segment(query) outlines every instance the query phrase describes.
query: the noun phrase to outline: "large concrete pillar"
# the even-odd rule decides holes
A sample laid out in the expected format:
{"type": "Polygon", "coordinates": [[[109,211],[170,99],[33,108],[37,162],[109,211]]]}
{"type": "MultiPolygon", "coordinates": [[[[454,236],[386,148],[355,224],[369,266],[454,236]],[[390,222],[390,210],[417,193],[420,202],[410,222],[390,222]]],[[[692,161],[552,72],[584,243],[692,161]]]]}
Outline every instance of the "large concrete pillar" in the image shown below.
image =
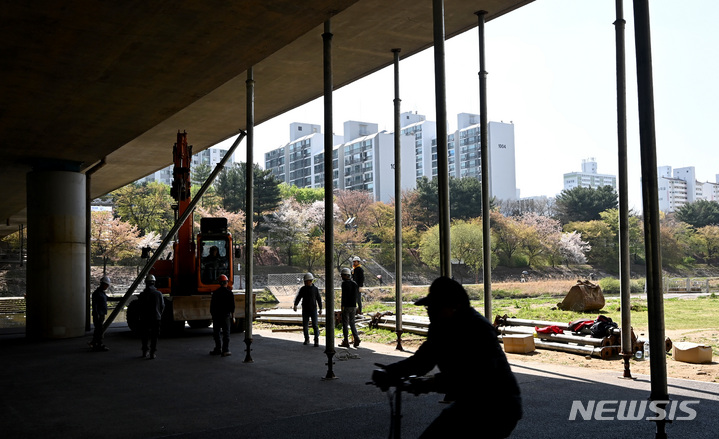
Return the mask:
{"type": "Polygon", "coordinates": [[[27,267],[27,307],[26,334],[29,339],[53,339],[85,336],[86,244],[85,230],[86,216],[85,190],[86,176],[78,172],[41,170],[30,172],[27,177],[27,212],[28,216],[27,267]]]}

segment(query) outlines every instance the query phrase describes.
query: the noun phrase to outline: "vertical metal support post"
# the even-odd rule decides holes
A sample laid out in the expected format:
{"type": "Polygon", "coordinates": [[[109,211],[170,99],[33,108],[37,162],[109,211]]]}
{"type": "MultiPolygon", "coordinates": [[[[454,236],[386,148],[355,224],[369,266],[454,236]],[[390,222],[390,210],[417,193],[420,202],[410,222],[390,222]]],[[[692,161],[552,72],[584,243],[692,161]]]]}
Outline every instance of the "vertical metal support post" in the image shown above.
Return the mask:
{"type": "Polygon", "coordinates": [[[24,224],[20,224],[19,227],[19,248],[20,252],[19,254],[20,258],[19,265],[21,268],[24,264],[24,224]]]}
{"type": "Polygon", "coordinates": [[[440,275],[448,277],[452,277],[450,234],[450,220],[449,187],[447,128],[446,97],[445,50],[444,41],[445,37],[444,16],[444,0],[433,0],[433,26],[435,85],[437,141],[437,164],[439,220],[440,258],[440,275]]]}
{"type": "Polygon", "coordinates": [[[481,183],[483,240],[483,276],[484,298],[484,316],[491,320],[492,313],[491,276],[491,241],[490,218],[490,178],[488,130],[487,101],[486,83],[487,73],[485,66],[485,20],[487,11],[476,11],[478,18],[479,54],[479,87],[480,109],[481,183]]]}
{"type": "Polygon", "coordinates": [[[617,124],[618,146],[619,188],[619,255],[621,322],[621,337],[622,355],[624,362],[624,378],[631,378],[630,363],[633,350],[631,339],[630,266],[629,238],[628,179],[626,100],[625,36],[625,21],[623,15],[623,0],[616,0],[616,19],[614,23],[616,36],[616,70],[617,92],[617,124]]]}
{"type": "Polygon", "coordinates": [[[253,291],[254,229],[254,158],[254,85],[253,68],[251,67],[247,70],[246,89],[246,130],[247,134],[246,187],[246,248],[245,273],[246,277],[245,286],[245,333],[246,355],[243,362],[252,364],[251,345],[253,341],[252,327],[253,305],[253,291]]]}
{"type": "Polygon", "coordinates": [[[400,58],[399,54],[402,49],[396,48],[392,50],[394,57],[394,164],[394,177],[395,189],[394,193],[395,203],[395,274],[396,318],[397,350],[403,351],[402,342],[403,327],[402,316],[402,251],[403,245],[402,234],[401,165],[401,128],[400,124],[401,108],[401,104],[399,84],[399,62],[400,58]]]}
{"type": "Polygon", "coordinates": [[[325,353],[327,357],[327,371],[324,380],[336,379],[333,369],[333,358],[335,354],[334,323],[334,270],[333,263],[334,233],[333,210],[334,203],[333,196],[333,131],[332,106],[333,84],[332,55],[332,36],[330,22],[328,19],[324,24],[323,43],[324,97],[324,173],[325,201],[325,290],[326,312],[325,317],[326,325],[326,346],[325,353]]]}
{"type": "MultiPolygon", "coordinates": [[[[99,163],[87,171],[85,172],[86,180],[86,266],[86,309],[85,316],[86,322],[85,327],[85,331],[91,331],[91,234],[92,230],[91,215],[91,204],[92,200],[91,193],[91,185],[92,175],[106,164],[105,157],[99,163]]],[[[21,265],[22,263],[22,252],[21,254],[21,265]]]]}
{"type": "MultiPolygon", "coordinates": [[[[658,192],[655,130],[650,26],[648,0],[634,0],[635,39],[636,51],[640,141],[642,180],[642,185],[647,282],[648,316],[649,325],[651,390],[650,401],[668,401],[663,297],[658,192]]],[[[667,420],[657,420],[656,438],[666,438],[665,425],[667,420]]]]}

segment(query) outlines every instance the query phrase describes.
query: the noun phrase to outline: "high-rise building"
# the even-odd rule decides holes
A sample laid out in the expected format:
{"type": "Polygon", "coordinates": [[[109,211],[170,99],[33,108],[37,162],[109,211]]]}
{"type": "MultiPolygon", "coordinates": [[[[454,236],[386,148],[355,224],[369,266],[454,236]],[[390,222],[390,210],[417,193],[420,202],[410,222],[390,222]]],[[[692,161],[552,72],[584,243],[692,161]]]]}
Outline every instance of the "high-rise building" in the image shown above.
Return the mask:
{"type": "MultiPolygon", "coordinates": [[[[394,134],[384,131],[378,132],[378,124],[348,120],[344,125],[344,135],[341,140],[337,135],[333,147],[333,185],[334,189],[364,190],[372,193],[374,200],[387,202],[394,198],[395,175],[394,134]]],[[[265,154],[265,169],[271,170],[281,181],[301,187],[324,187],[324,140],[317,125],[291,124],[291,142],[265,154]],[[310,128],[312,133],[300,138],[298,132],[307,133],[310,128]]],[[[415,112],[401,113],[400,149],[401,157],[401,184],[403,190],[414,189],[418,179],[423,177],[432,178],[437,175],[436,123],[415,112]]],[[[490,195],[502,199],[516,199],[513,125],[494,122],[489,122],[490,172],[490,195]]],[[[481,178],[481,165],[479,133],[479,116],[463,113],[458,116],[460,130],[448,135],[449,175],[457,178],[466,177],[481,178]]]]}
{"type": "MultiPolygon", "coordinates": [[[[517,199],[515,156],[514,125],[502,122],[488,122],[488,144],[490,196],[498,199],[507,200],[517,199]]],[[[472,177],[481,180],[481,135],[480,115],[461,112],[457,117],[458,131],[448,137],[449,159],[449,173],[457,178],[472,177]]]]}
{"type": "Polygon", "coordinates": [[[599,174],[597,171],[597,163],[595,158],[582,159],[582,170],[579,172],[564,173],[564,190],[570,190],[579,187],[584,187],[596,189],[602,186],[610,186],[616,190],[616,176],[607,174],[599,174]]]}
{"type": "MultiPolygon", "coordinates": [[[[209,165],[212,170],[216,164],[219,163],[228,151],[227,149],[217,148],[210,148],[197,153],[193,154],[191,164],[193,168],[201,164],[209,165]]],[[[139,183],[160,182],[170,186],[172,185],[174,165],[170,165],[151,174],[137,181],[139,183]]],[[[234,153],[233,156],[229,158],[228,162],[234,162],[234,153]]]]}
{"type": "Polygon", "coordinates": [[[672,171],[672,166],[658,166],[658,193],[659,209],[664,212],[669,213],[674,212],[686,204],[700,200],[715,201],[719,201],[719,175],[715,175],[716,183],[708,182],[701,182],[697,181],[694,167],[689,167],[677,168],[672,171]]]}

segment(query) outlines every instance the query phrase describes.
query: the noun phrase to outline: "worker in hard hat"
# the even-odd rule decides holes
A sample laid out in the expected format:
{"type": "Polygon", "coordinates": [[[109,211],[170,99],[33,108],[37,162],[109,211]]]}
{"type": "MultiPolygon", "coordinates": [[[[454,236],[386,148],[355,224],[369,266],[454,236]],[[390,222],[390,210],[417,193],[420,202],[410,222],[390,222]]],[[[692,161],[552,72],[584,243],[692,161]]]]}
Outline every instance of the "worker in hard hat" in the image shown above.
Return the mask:
{"type": "Polygon", "coordinates": [[[322,308],[322,303],[320,294],[318,288],[313,284],[314,276],[308,272],[303,277],[304,285],[299,289],[294,302],[293,310],[297,311],[297,306],[302,300],[302,314],[304,341],[304,345],[309,345],[309,320],[312,319],[312,327],[314,334],[314,347],[319,346],[319,338],[318,313],[321,314],[322,308]]]}
{"type": "Polygon", "coordinates": [[[364,270],[361,266],[361,257],[355,256],[352,260],[352,266],[351,277],[353,281],[355,281],[360,289],[364,287],[364,282],[365,278],[364,274],[364,270]]]}
{"type": "Polygon", "coordinates": [[[357,313],[362,313],[362,307],[361,296],[357,283],[351,279],[351,270],[348,268],[342,268],[341,272],[342,282],[341,286],[342,290],[341,299],[343,334],[343,342],[338,346],[343,347],[350,347],[348,340],[348,333],[350,329],[353,336],[353,343],[354,347],[360,346],[360,339],[356,328],[355,319],[357,313]]]}
{"type": "Polygon", "coordinates": [[[220,355],[224,357],[232,355],[229,348],[231,324],[234,318],[235,306],[234,294],[228,287],[228,277],[224,274],[219,276],[220,287],[213,291],[210,304],[210,311],[213,322],[213,337],[215,345],[214,349],[209,353],[212,355],[220,355]]]}
{"type": "Polygon", "coordinates": [[[139,302],[141,335],[142,345],[142,356],[147,358],[149,346],[150,359],[156,359],[157,344],[162,316],[165,306],[164,299],[161,292],[155,288],[156,277],[151,274],[146,277],[145,282],[146,286],[144,290],[140,293],[138,298],[139,302]]]}
{"type": "Polygon", "coordinates": [[[106,292],[109,288],[111,284],[110,278],[105,274],[100,280],[100,284],[92,294],[92,314],[94,329],[93,337],[90,346],[93,351],[108,351],[109,349],[104,344],[103,339],[104,335],[103,326],[105,318],[107,314],[107,300],[108,298],[106,292]]]}

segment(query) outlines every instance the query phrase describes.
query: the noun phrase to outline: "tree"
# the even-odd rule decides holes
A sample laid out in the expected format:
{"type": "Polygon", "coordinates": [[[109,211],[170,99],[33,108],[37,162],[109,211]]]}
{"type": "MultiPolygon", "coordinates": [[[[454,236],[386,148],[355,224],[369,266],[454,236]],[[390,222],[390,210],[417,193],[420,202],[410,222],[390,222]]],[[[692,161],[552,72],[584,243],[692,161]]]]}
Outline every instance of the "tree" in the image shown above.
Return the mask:
{"type": "Polygon", "coordinates": [[[557,196],[555,205],[557,217],[563,225],[571,222],[599,220],[601,212],[618,207],[618,195],[612,186],[602,186],[596,189],[584,187],[577,187],[569,190],[565,189],[557,196]]]}
{"type": "Polygon", "coordinates": [[[281,199],[293,198],[298,202],[302,204],[310,204],[316,201],[320,201],[324,199],[324,188],[301,188],[283,182],[279,184],[281,199]]]}
{"type": "MultiPolygon", "coordinates": [[[[482,271],[484,264],[483,241],[483,234],[481,222],[475,221],[465,221],[459,220],[452,223],[450,230],[450,255],[452,260],[469,268],[474,275],[475,282],[479,282],[479,275],[482,271]]],[[[440,267],[439,238],[439,226],[434,226],[422,234],[420,245],[421,261],[431,267],[440,267]]],[[[491,263],[494,268],[497,264],[497,259],[493,256],[491,263]]]]}
{"type": "MultiPolygon", "coordinates": [[[[645,249],[643,235],[643,228],[640,219],[637,215],[630,211],[628,215],[628,232],[630,257],[635,264],[644,258],[645,249]]],[[[614,234],[616,242],[619,242],[619,209],[610,209],[600,213],[601,220],[607,224],[614,234]]]]}
{"type": "MultiPolygon", "coordinates": [[[[91,212],[91,254],[96,257],[101,257],[103,261],[103,272],[106,272],[107,261],[116,262],[125,257],[133,256],[137,251],[139,245],[140,239],[138,228],[118,218],[113,218],[111,212],[105,211],[91,212]]],[[[157,235],[150,233],[145,236],[157,237],[157,235]]]]}
{"type": "Polygon", "coordinates": [[[559,241],[561,240],[561,227],[558,220],[532,213],[526,213],[521,216],[519,220],[525,227],[523,231],[521,246],[524,254],[527,256],[529,266],[538,267],[550,262],[550,257],[555,250],[559,241]]]}
{"type": "MultiPolygon", "coordinates": [[[[479,283],[479,275],[482,273],[484,264],[484,252],[483,231],[481,221],[460,221],[453,222],[450,231],[450,242],[452,259],[459,261],[469,267],[474,274],[474,279],[475,283],[479,283]]],[[[492,258],[490,262],[492,267],[496,266],[497,262],[496,258],[492,258]]]]}
{"type": "Polygon", "coordinates": [[[583,264],[587,262],[586,253],[591,250],[591,246],[588,243],[581,240],[581,235],[575,231],[568,233],[562,233],[558,248],[561,258],[565,265],[569,266],[571,264],[583,264]]]}
{"type": "Polygon", "coordinates": [[[369,192],[358,190],[337,190],[335,193],[335,203],[337,206],[340,219],[344,221],[354,218],[356,219],[352,222],[352,227],[366,227],[368,221],[367,214],[367,210],[374,202],[372,196],[369,192]]]}
{"type": "MultiPolygon", "coordinates": [[[[449,178],[449,193],[450,215],[453,220],[468,220],[476,218],[482,215],[481,182],[473,177],[449,178]]],[[[439,222],[438,185],[437,177],[430,180],[425,176],[417,181],[416,195],[407,197],[406,207],[413,212],[415,220],[422,229],[426,230],[439,222]]],[[[490,202],[490,208],[494,205],[495,201],[493,198],[490,202]]]]}
{"type": "Polygon", "coordinates": [[[286,253],[288,265],[292,265],[293,250],[306,244],[310,227],[310,223],[307,217],[306,210],[296,201],[292,197],[282,201],[278,209],[273,213],[265,217],[265,223],[268,228],[268,233],[276,247],[283,247],[286,253]]]}
{"type": "Polygon", "coordinates": [[[137,227],[141,236],[155,230],[162,236],[168,232],[174,223],[174,214],[171,206],[173,201],[170,195],[170,186],[155,182],[144,184],[132,183],[112,192],[116,212],[122,220],[137,227]]]}
{"type": "Polygon", "coordinates": [[[588,263],[592,265],[598,266],[614,273],[618,272],[618,244],[615,234],[608,225],[604,221],[596,220],[590,221],[578,222],[571,222],[564,227],[564,230],[568,232],[576,231],[590,245],[591,249],[587,255],[588,263]]]}
{"type": "Polygon", "coordinates": [[[682,264],[685,258],[690,252],[691,245],[694,239],[695,229],[690,225],[679,220],[673,216],[662,216],[660,219],[660,244],[663,266],[676,266],[682,264]]]}
{"type": "Polygon", "coordinates": [[[319,237],[310,237],[306,244],[300,247],[299,255],[305,267],[308,272],[313,272],[318,263],[324,260],[325,250],[325,242],[319,237]]]}
{"type": "MultiPolygon", "coordinates": [[[[191,175],[191,194],[194,200],[197,193],[209,177],[212,172],[211,168],[208,164],[202,163],[192,168],[191,175]]],[[[210,185],[197,205],[211,209],[213,209],[220,206],[222,201],[213,185],[210,185]]]]}
{"type": "Polygon", "coordinates": [[[527,227],[514,218],[506,217],[497,212],[492,212],[491,216],[492,240],[502,264],[508,266],[514,266],[515,262],[514,259],[515,255],[519,253],[522,245],[522,237],[526,228],[527,227]]]}
{"type": "Polygon", "coordinates": [[[677,219],[686,223],[697,229],[699,229],[708,225],[719,225],[719,203],[712,201],[702,200],[698,200],[694,202],[685,204],[679,208],[676,212],[677,219]]]}
{"type": "MultiPolygon", "coordinates": [[[[236,212],[241,210],[246,212],[246,163],[236,163],[232,166],[226,167],[219,175],[215,184],[216,192],[222,199],[222,205],[225,210],[236,212]]],[[[261,170],[257,164],[253,164],[254,212],[254,221],[259,223],[263,215],[273,211],[277,208],[281,200],[280,195],[279,182],[270,170],[261,170]]]]}
{"type": "Polygon", "coordinates": [[[533,198],[514,200],[496,200],[496,206],[499,212],[506,216],[517,217],[527,213],[535,213],[541,216],[550,217],[555,216],[554,205],[555,201],[553,198],[543,197],[536,197],[538,198],[533,198]]]}
{"type": "Polygon", "coordinates": [[[695,238],[701,245],[705,259],[708,265],[711,265],[711,261],[719,255],[719,226],[713,225],[708,225],[697,230],[695,238]]]}

